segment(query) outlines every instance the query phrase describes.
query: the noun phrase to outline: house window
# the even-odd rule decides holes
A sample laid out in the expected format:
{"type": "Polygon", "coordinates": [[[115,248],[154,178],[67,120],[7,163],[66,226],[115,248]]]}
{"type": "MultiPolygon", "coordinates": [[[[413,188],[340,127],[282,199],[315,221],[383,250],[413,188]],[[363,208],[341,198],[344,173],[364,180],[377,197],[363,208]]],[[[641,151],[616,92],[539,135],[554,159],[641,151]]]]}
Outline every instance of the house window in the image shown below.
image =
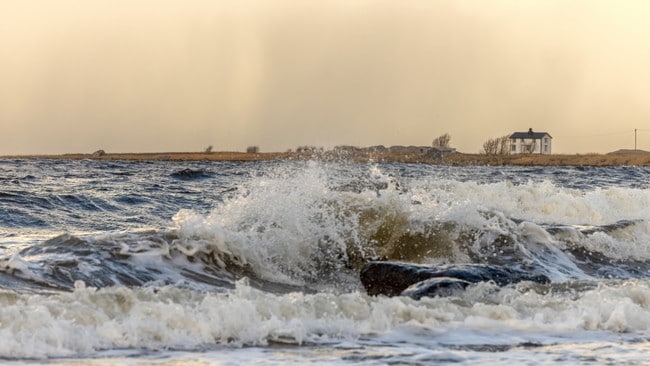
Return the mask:
{"type": "Polygon", "coordinates": [[[513,144],[511,146],[511,152],[516,152],[516,146],[517,145],[513,144]]]}
{"type": "Polygon", "coordinates": [[[548,144],[545,144],[544,147],[544,152],[548,152],[548,144]]]}

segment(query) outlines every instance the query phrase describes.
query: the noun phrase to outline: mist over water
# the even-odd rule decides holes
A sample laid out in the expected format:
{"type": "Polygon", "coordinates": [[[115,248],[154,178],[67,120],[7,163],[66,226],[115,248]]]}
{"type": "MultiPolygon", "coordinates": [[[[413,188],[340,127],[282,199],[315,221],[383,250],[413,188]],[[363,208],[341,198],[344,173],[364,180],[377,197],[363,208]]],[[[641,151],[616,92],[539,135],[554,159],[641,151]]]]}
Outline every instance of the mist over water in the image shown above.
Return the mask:
{"type": "Polygon", "coordinates": [[[266,162],[262,163],[61,161],[5,160],[0,162],[3,184],[0,193],[0,325],[0,358],[11,359],[58,357],[62,361],[147,360],[153,352],[163,351],[171,361],[232,359],[295,363],[308,359],[337,364],[353,359],[359,362],[464,362],[489,364],[496,356],[512,362],[532,356],[571,364],[588,354],[602,361],[621,351],[631,364],[642,364],[647,354],[641,346],[649,340],[650,266],[648,170],[634,167],[599,168],[450,167],[396,164],[357,164],[342,162],[266,162]],[[551,284],[522,283],[501,288],[490,282],[478,283],[450,297],[421,298],[368,296],[359,281],[359,267],[371,260],[393,260],[431,265],[475,263],[523,269],[550,277],[551,284]]]}

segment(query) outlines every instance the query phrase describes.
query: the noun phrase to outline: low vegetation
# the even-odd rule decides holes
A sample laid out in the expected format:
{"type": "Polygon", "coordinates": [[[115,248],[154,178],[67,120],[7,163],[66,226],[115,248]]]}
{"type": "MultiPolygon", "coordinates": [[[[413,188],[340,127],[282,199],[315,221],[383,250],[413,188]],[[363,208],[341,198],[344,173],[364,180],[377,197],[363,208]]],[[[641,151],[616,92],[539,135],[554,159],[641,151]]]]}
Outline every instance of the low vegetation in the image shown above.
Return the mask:
{"type": "MultiPolygon", "coordinates": [[[[456,152],[440,157],[431,156],[423,153],[403,152],[386,149],[363,149],[359,148],[343,156],[346,161],[369,162],[394,162],[451,165],[483,165],[494,166],[505,165],[528,166],[650,166],[650,153],[642,151],[622,151],[606,154],[555,154],[551,155],[529,154],[490,155],[484,154],[468,154],[456,152]]],[[[131,153],[77,154],[51,155],[11,156],[0,156],[0,159],[32,158],[51,159],[86,159],[109,160],[169,160],[173,161],[196,160],[229,161],[295,160],[316,158],[321,159],[341,159],[342,155],[335,150],[319,151],[304,151],[299,152],[268,152],[252,154],[245,152],[203,152],[131,153]]]]}

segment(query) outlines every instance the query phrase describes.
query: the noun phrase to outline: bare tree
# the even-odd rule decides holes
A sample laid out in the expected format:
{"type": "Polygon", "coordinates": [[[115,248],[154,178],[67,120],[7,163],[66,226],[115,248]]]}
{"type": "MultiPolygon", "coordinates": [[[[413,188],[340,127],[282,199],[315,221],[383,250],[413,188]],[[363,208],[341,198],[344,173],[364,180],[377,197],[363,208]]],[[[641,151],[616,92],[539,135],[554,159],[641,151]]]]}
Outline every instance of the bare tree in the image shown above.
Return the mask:
{"type": "Polygon", "coordinates": [[[508,155],[510,152],[509,135],[499,137],[495,138],[491,138],[485,141],[483,145],[483,153],[489,155],[508,155]]]}
{"type": "Polygon", "coordinates": [[[444,134],[437,137],[433,140],[432,145],[434,147],[443,147],[447,148],[451,146],[450,145],[451,136],[447,133],[444,134]]]}
{"type": "Polygon", "coordinates": [[[487,155],[496,155],[498,146],[498,140],[495,138],[490,138],[484,142],[483,145],[483,153],[487,155]]]}
{"type": "Polygon", "coordinates": [[[499,138],[499,154],[502,155],[509,155],[511,150],[510,149],[510,135],[505,135],[499,138]]]}
{"type": "Polygon", "coordinates": [[[212,152],[213,146],[211,145],[209,146],[204,150],[206,154],[207,152],[208,154],[212,152]]]}

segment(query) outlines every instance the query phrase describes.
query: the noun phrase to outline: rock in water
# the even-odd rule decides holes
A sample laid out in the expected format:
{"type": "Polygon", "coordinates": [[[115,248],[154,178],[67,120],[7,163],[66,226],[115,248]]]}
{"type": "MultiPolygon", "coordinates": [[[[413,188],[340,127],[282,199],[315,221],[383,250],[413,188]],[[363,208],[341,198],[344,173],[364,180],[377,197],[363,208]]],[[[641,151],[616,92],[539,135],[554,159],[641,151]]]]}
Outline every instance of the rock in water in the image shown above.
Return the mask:
{"type": "Polygon", "coordinates": [[[360,279],[364,287],[369,295],[399,296],[405,289],[414,284],[433,277],[430,272],[432,268],[396,262],[368,262],[362,268],[360,272],[360,279]]]}
{"type": "Polygon", "coordinates": [[[186,180],[198,178],[204,178],[208,176],[208,174],[203,170],[194,170],[187,168],[175,172],[171,174],[172,177],[186,180]]]}
{"type": "Polygon", "coordinates": [[[465,290],[471,283],[470,282],[459,279],[447,277],[437,277],[418,282],[408,287],[408,288],[401,292],[401,296],[407,296],[417,300],[421,299],[423,297],[437,297],[435,296],[446,297],[451,296],[456,292],[465,290]]]}
{"type": "Polygon", "coordinates": [[[498,285],[503,286],[522,281],[530,281],[540,283],[550,283],[550,279],[544,275],[537,275],[521,270],[491,265],[475,264],[452,265],[435,267],[396,262],[368,262],[361,268],[360,279],[368,294],[375,295],[395,296],[400,295],[410,296],[418,299],[423,296],[435,296],[442,295],[452,290],[460,290],[473,283],[492,281],[498,285]],[[425,282],[430,279],[440,279],[431,281],[425,282]]]}

